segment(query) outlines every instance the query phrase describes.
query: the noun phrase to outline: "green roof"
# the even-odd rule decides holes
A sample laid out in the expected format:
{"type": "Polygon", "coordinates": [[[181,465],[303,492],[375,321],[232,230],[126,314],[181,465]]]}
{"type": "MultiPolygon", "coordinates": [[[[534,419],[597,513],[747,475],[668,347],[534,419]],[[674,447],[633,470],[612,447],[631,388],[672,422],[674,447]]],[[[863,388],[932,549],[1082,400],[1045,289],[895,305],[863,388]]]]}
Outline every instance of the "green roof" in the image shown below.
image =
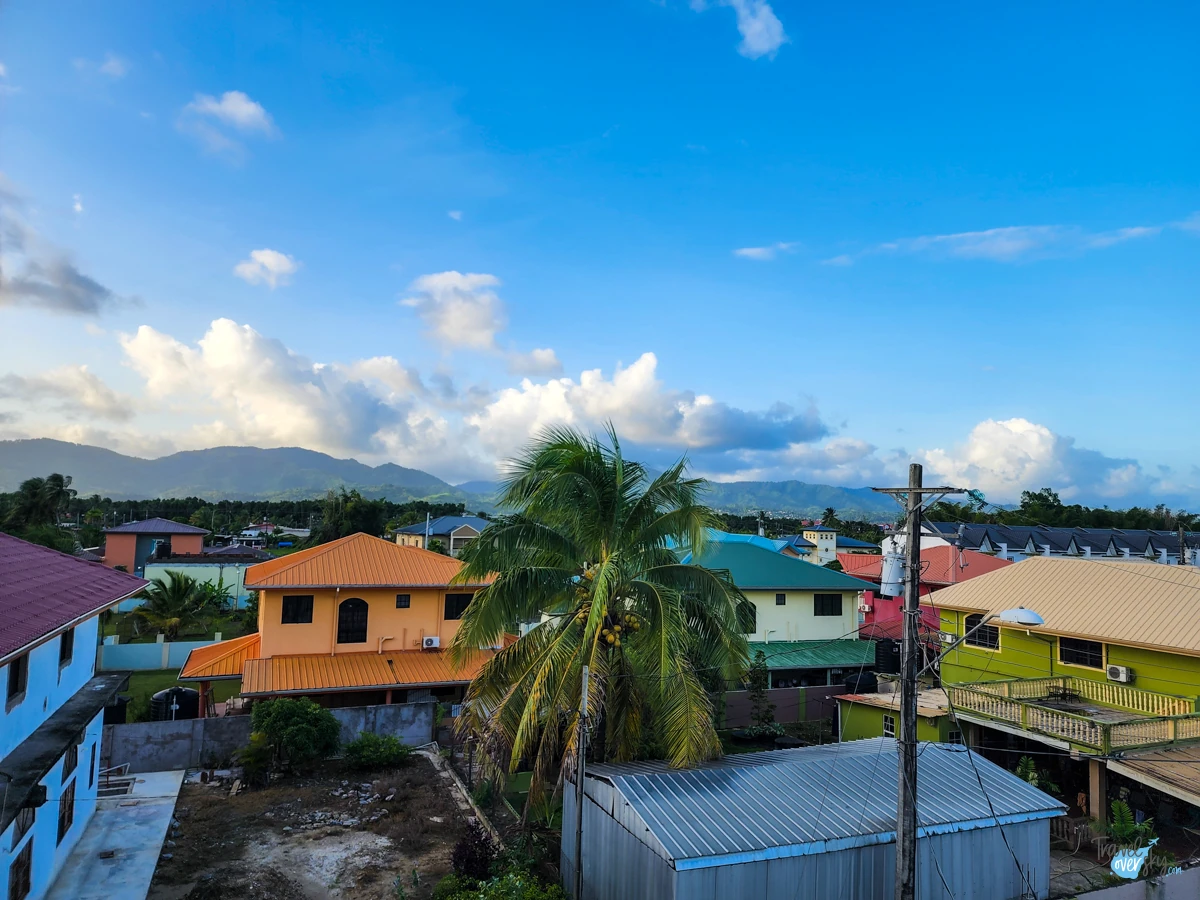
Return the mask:
{"type": "Polygon", "coordinates": [[[737,586],[743,590],[807,590],[860,591],[876,589],[877,585],[851,577],[840,572],[746,543],[710,542],[702,556],[693,561],[707,568],[728,570],[737,586]]]}
{"type": "Polygon", "coordinates": [[[794,642],[774,641],[767,643],[749,642],[749,659],[753,661],[756,651],[762,650],[765,656],[768,669],[845,668],[873,665],[875,661],[875,642],[869,640],[847,639],[837,639],[829,641],[798,641],[794,642]]]}

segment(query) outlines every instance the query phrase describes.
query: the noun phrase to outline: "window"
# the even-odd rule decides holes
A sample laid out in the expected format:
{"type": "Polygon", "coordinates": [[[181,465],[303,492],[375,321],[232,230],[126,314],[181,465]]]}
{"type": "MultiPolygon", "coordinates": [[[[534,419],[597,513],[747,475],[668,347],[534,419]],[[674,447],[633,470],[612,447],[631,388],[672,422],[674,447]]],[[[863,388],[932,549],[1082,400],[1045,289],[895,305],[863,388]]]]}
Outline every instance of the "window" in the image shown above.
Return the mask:
{"type": "Polygon", "coordinates": [[[8,664],[7,693],[7,704],[9,708],[21,702],[26,692],[28,677],[28,653],[13,660],[8,664]]]}
{"type": "Polygon", "coordinates": [[[1104,668],[1103,643],[1090,641],[1061,637],[1059,641],[1060,663],[1083,666],[1100,669],[1104,668]]]}
{"type": "Polygon", "coordinates": [[[92,743],[90,753],[89,776],[89,788],[93,787],[97,770],[97,746],[95,742],[92,743]]]}
{"type": "Polygon", "coordinates": [[[32,854],[33,840],[31,839],[14,859],[9,872],[8,897],[12,900],[22,900],[30,893],[31,887],[32,854]]]}
{"type": "Polygon", "coordinates": [[[883,714],[883,736],[888,737],[896,737],[896,719],[894,715],[883,714]]]}
{"type": "Polygon", "coordinates": [[[19,843],[32,827],[35,821],[36,813],[36,808],[32,807],[22,807],[18,812],[14,820],[13,833],[10,850],[15,850],[19,843]]]}
{"type": "Polygon", "coordinates": [[[843,598],[841,594],[814,594],[814,616],[827,616],[840,617],[843,613],[843,598]]]}
{"type": "Polygon", "coordinates": [[[68,749],[63,757],[61,781],[64,781],[74,772],[78,764],[78,745],[73,743],[68,749]]]}
{"type": "Polygon", "coordinates": [[[63,632],[60,638],[59,659],[59,663],[60,667],[69,664],[72,660],[73,656],[74,638],[75,632],[73,627],[63,632]]]}
{"type": "Polygon", "coordinates": [[[952,744],[963,745],[962,734],[960,730],[950,730],[948,733],[948,743],[952,744]]]}
{"type": "Polygon", "coordinates": [[[470,593],[447,593],[445,599],[445,611],[444,618],[447,620],[460,620],[474,595],[470,593]]]}
{"type": "Polygon", "coordinates": [[[411,598],[410,594],[396,594],[396,609],[408,609],[411,605],[411,598]]]}
{"type": "Polygon", "coordinates": [[[775,598],[775,602],[777,606],[781,606],[786,605],[786,593],[776,593],[775,598]]]}
{"type": "Polygon", "coordinates": [[[58,816],[57,843],[61,842],[73,824],[75,796],[75,783],[73,779],[60,794],[58,816]]]}
{"type": "Polygon", "coordinates": [[[984,616],[980,614],[973,614],[966,617],[965,624],[967,636],[965,640],[965,644],[992,650],[999,650],[999,628],[989,625],[979,625],[984,621],[984,616]]]}
{"type": "Polygon", "coordinates": [[[339,604],[337,643],[365,643],[367,639],[368,605],[364,600],[357,598],[350,598],[339,604]]]}
{"type": "Polygon", "coordinates": [[[289,596],[285,595],[282,599],[282,613],[281,624],[307,624],[313,621],[313,595],[299,595],[289,596]]]}

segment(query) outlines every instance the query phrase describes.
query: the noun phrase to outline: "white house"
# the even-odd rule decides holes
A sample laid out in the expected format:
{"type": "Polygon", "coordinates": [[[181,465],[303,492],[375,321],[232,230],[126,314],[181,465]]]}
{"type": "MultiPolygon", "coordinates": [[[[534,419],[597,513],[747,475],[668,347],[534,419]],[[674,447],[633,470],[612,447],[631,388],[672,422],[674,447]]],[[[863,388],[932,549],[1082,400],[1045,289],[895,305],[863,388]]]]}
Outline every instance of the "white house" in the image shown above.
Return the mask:
{"type": "Polygon", "coordinates": [[[144,587],[144,580],[98,563],[61,553],[0,533],[0,681],[6,692],[0,719],[0,874],[9,900],[38,900],[45,894],[95,810],[104,708],[127,681],[128,673],[96,673],[99,614],[144,587]]]}

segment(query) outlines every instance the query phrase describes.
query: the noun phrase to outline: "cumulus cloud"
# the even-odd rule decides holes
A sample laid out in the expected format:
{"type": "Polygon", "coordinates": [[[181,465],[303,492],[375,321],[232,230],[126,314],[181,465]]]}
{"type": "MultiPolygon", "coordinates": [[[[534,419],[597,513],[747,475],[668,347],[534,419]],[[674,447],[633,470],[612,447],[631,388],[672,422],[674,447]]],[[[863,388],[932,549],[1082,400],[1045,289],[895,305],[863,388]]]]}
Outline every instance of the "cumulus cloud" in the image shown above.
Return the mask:
{"type": "Polygon", "coordinates": [[[127,61],[109,51],[99,67],[99,72],[115,80],[123,77],[128,71],[129,65],[127,61]]]}
{"type": "Polygon", "coordinates": [[[496,348],[496,336],[507,324],[503,303],[494,289],[500,285],[500,279],[490,274],[449,271],[420,276],[408,288],[415,294],[400,301],[402,305],[413,308],[426,326],[431,337],[446,347],[491,350],[496,348]]]}
{"type": "Polygon", "coordinates": [[[177,122],[179,130],[194,137],[209,152],[239,162],[245,154],[245,148],[232,134],[271,138],[279,136],[279,130],[263,106],[241,91],[224,92],[220,98],[198,92],[192,102],[185,106],[177,122]]]}
{"type": "Polygon", "coordinates": [[[66,366],[33,376],[22,376],[11,373],[0,377],[0,398],[43,409],[48,406],[71,418],[82,416],[121,421],[132,419],[132,399],[115,392],[87,367],[82,366],[66,366]]]}
{"type": "Polygon", "coordinates": [[[78,268],[67,252],[44,238],[23,219],[17,209],[19,202],[15,194],[0,183],[0,308],[7,306],[27,306],[57,313],[95,316],[127,300],[78,268]]]}
{"type": "Polygon", "coordinates": [[[291,276],[298,271],[300,264],[292,257],[276,250],[264,248],[252,251],[247,259],[238,263],[233,270],[235,275],[252,285],[265,284],[271,289],[290,283],[291,276]]]}
{"type": "Polygon", "coordinates": [[[769,245],[757,247],[746,247],[735,249],[732,254],[739,257],[759,261],[768,261],[774,259],[779,253],[793,253],[800,246],[798,242],[777,242],[769,245]]]}
{"type": "Polygon", "coordinates": [[[563,368],[554,350],[549,348],[537,348],[528,353],[513,352],[508,354],[508,371],[513,374],[529,375],[560,374],[563,368]]]}
{"type": "Polygon", "coordinates": [[[82,195],[77,193],[73,195],[72,210],[77,215],[82,215],[84,211],[84,208],[82,195]]]}
{"type": "Polygon", "coordinates": [[[713,0],[692,0],[692,9],[702,11],[712,6],[728,7],[734,9],[738,31],[742,38],[737,50],[740,54],[753,60],[765,56],[773,58],[781,46],[790,42],[782,23],[766,0],[713,0]]]}
{"type": "Polygon", "coordinates": [[[827,430],[814,410],[798,412],[781,403],[762,413],[734,408],[707,395],[668,388],[658,379],[656,354],[646,353],[628,367],[617,366],[610,379],[599,369],[584,371],[578,381],[562,377],[539,383],[527,378],[517,387],[504,389],[482,410],[466,420],[477,431],[485,447],[499,457],[508,455],[547,426],[561,424],[595,430],[611,420],[627,441],[653,449],[696,450],[719,453],[741,448],[769,449],[822,436],[827,430]]]}
{"type": "Polygon", "coordinates": [[[993,500],[1008,501],[1018,499],[1021,491],[1048,486],[1058,491],[1064,498],[1116,498],[1145,493],[1153,482],[1136,459],[1108,457],[1097,451],[1077,447],[1073,438],[1056,433],[1046,426],[1021,418],[1004,420],[988,419],[976,425],[962,445],[949,449],[932,449],[921,453],[924,462],[946,482],[983,491],[993,500]]]}

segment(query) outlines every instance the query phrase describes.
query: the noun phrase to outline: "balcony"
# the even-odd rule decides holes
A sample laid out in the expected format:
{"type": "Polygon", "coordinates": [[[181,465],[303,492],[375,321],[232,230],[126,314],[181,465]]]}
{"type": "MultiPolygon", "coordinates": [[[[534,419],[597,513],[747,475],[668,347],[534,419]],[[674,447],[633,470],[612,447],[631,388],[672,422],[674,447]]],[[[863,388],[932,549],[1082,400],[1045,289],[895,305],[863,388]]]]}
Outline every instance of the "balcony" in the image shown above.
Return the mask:
{"type": "Polygon", "coordinates": [[[1177,741],[1200,738],[1200,716],[1195,699],[1135,689],[1124,685],[1068,676],[945,685],[945,689],[954,708],[977,720],[990,720],[1060,740],[1087,751],[1102,754],[1168,744],[1177,741]]]}

